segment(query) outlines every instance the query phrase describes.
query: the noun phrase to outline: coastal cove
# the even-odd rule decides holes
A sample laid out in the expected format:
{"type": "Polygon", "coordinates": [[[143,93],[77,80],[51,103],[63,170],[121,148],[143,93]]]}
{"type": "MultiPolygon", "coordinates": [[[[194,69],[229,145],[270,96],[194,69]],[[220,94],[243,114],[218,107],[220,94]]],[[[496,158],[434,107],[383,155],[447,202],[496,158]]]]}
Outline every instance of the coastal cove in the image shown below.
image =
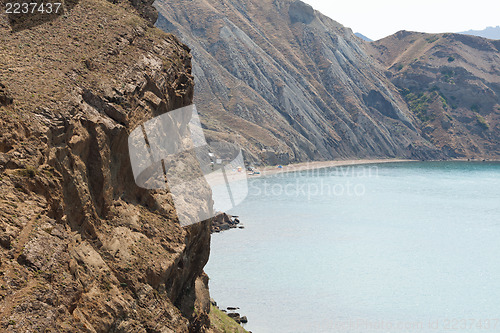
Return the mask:
{"type": "Polygon", "coordinates": [[[500,265],[496,259],[500,251],[500,162],[413,162],[354,164],[323,168],[321,172],[302,171],[249,178],[249,194],[244,203],[228,213],[240,216],[246,227],[212,235],[211,256],[206,270],[210,277],[210,293],[222,308],[237,305],[249,320],[245,328],[254,332],[437,332],[447,330],[446,326],[458,325],[456,332],[484,332],[486,325],[493,327],[500,311],[498,300],[500,296],[496,283],[500,277],[500,265]],[[474,325],[460,329],[460,321],[474,319],[474,325]]]}

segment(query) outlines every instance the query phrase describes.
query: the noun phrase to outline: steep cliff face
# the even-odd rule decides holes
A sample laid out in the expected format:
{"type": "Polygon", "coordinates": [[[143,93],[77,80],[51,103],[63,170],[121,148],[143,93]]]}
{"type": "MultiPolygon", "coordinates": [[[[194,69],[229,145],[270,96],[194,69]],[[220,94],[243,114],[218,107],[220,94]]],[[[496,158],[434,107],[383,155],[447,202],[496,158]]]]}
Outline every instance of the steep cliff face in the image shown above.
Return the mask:
{"type": "Polygon", "coordinates": [[[128,135],[137,125],[154,116],[192,103],[194,86],[191,71],[191,58],[188,48],[171,35],[163,33],[139,17],[128,3],[114,4],[99,0],[84,0],[74,7],[72,11],[52,22],[12,33],[4,17],[0,23],[0,247],[0,324],[2,332],[201,332],[210,330],[207,316],[210,306],[207,286],[208,278],[202,271],[209,254],[210,230],[208,221],[185,228],[179,226],[170,194],[165,191],[145,191],[135,185],[129,161],[127,142],[128,135]]]}
{"type": "Polygon", "coordinates": [[[449,156],[454,157],[499,158],[500,154],[500,42],[473,36],[454,34],[430,34],[403,31],[368,45],[374,56],[386,66],[388,76],[399,89],[409,105],[412,112],[417,119],[418,127],[422,129],[423,136],[449,156]]]}
{"type": "Polygon", "coordinates": [[[282,0],[181,0],[177,1],[157,1],[155,4],[159,12],[157,26],[168,32],[173,32],[193,49],[193,70],[197,86],[196,105],[204,117],[203,122],[214,140],[226,133],[239,134],[238,143],[246,149],[248,159],[262,158],[280,163],[317,159],[358,157],[436,157],[441,155],[419,133],[415,125],[415,119],[393,84],[385,77],[382,67],[365,50],[362,42],[348,29],[326,17],[300,1],[282,0]]]}

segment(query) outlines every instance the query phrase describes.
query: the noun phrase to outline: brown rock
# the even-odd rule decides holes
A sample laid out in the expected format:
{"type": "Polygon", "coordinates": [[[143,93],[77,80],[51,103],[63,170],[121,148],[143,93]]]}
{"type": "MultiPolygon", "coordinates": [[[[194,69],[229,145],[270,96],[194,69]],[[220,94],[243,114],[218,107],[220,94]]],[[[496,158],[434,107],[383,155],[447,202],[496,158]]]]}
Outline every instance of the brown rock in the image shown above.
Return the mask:
{"type": "Polygon", "coordinates": [[[191,73],[190,55],[177,39],[148,26],[125,1],[119,5],[91,2],[74,7],[65,24],[51,26],[49,35],[44,28],[12,34],[0,21],[0,56],[3,66],[14,69],[2,74],[2,82],[9,82],[9,93],[0,85],[0,194],[0,236],[3,285],[8,286],[0,305],[5,323],[16,323],[2,329],[18,332],[62,331],[75,332],[144,332],[149,331],[185,333],[210,331],[206,313],[209,308],[208,279],[202,270],[208,259],[210,242],[210,225],[208,221],[184,228],[179,227],[171,195],[165,191],[147,191],[136,186],[131,170],[127,142],[129,132],[153,116],[142,108],[144,89],[157,89],[165,106],[158,109],[163,113],[192,103],[194,82],[191,73]],[[16,104],[7,96],[16,96],[16,104]]]}
{"type": "Polygon", "coordinates": [[[7,90],[5,86],[1,83],[0,84],[0,105],[5,105],[3,106],[9,105],[13,103],[13,99],[7,90]]]}
{"type": "Polygon", "coordinates": [[[240,314],[238,313],[228,313],[227,315],[238,323],[242,323],[241,322],[240,314]]]}

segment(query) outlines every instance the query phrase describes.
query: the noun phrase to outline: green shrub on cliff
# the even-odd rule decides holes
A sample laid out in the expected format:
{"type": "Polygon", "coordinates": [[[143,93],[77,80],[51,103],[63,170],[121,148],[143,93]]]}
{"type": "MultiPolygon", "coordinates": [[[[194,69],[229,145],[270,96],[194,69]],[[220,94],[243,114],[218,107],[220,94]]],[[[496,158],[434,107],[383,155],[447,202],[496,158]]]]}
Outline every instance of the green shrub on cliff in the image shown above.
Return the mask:
{"type": "Polygon", "coordinates": [[[210,321],[212,328],[218,333],[249,333],[242,326],[237,323],[225,313],[215,306],[211,305],[210,314],[209,312],[210,321]]]}
{"type": "Polygon", "coordinates": [[[433,92],[433,93],[424,92],[416,93],[412,92],[408,89],[403,89],[402,93],[410,109],[417,117],[417,118],[423,122],[426,122],[434,120],[433,115],[428,113],[429,106],[433,99],[437,93],[433,92]]]}
{"type": "Polygon", "coordinates": [[[38,170],[34,167],[32,166],[28,166],[24,169],[19,169],[17,172],[19,175],[28,178],[33,178],[38,174],[38,170]]]}
{"type": "Polygon", "coordinates": [[[483,129],[487,130],[489,129],[489,125],[485,118],[482,116],[478,114],[476,114],[476,118],[478,123],[483,129]]]}

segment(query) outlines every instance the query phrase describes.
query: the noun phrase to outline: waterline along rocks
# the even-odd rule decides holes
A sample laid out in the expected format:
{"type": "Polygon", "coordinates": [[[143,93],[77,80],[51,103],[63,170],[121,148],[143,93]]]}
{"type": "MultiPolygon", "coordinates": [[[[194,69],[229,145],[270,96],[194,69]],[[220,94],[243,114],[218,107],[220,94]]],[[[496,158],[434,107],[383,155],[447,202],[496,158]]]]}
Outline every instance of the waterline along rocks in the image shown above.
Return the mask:
{"type": "Polygon", "coordinates": [[[240,219],[239,221],[238,216],[233,216],[225,213],[219,212],[212,220],[212,224],[211,228],[212,232],[219,233],[219,232],[231,229],[238,228],[242,229],[245,227],[244,226],[240,224],[240,219]]]}

